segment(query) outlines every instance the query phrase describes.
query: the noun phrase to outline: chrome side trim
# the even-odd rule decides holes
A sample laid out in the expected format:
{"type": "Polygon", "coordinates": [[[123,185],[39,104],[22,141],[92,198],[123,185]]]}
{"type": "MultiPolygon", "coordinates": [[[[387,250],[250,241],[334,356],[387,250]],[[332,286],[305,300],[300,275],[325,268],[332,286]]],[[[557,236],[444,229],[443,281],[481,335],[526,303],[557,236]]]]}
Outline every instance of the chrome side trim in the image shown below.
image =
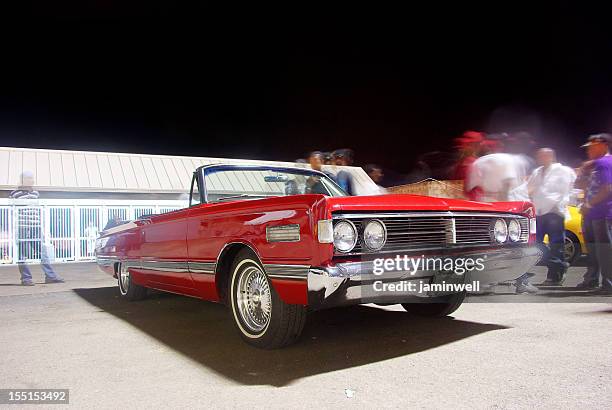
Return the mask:
{"type": "Polygon", "coordinates": [[[140,263],[140,269],[155,271],[162,271],[184,273],[189,271],[187,262],[183,261],[154,260],[142,260],[140,263]]]}
{"type": "Polygon", "coordinates": [[[199,262],[187,261],[189,272],[193,273],[206,274],[210,274],[214,275],[216,271],[216,262],[199,262]]]}
{"type": "MultiPolygon", "coordinates": [[[[213,262],[177,261],[147,259],[143,260],[133,259],[127,259],[121,260],[117,258],[109,257],[110,258],[98,257],[96,263],[100,266],[112,266],[115,262],[120,262],[127,268],[134,268],[153,271],[185,273],[189,272],[199,274],[206,274],[215,275],[217,263],[213,262]]],[[[308,275],[309,265],[268,264],[263,266],[267,275],[272,278],[287,279],[306,280],[308,275]]]]}
{"type": "Polygon", "coordinates": [[[265,264],[264,269],[269,277],[277,279],[289,279],[306,280],[308,276],[308,272],[310,267],[309,265],[297,265],[275,264],[265,264]]]}

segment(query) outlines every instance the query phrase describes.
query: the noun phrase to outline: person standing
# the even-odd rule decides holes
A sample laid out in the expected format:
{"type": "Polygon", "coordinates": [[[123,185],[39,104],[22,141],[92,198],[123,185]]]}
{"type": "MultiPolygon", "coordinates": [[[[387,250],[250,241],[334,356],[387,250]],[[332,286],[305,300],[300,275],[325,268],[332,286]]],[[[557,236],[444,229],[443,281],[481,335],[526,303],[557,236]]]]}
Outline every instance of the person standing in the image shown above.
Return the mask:
{"type": "Polygon", "coordinates": [[[540,286],[559,286],[565,281],[564,275],[569,265],[564,259],[563,249],[565,240],[565,229],[564,222],[568,212],[567,208],[570,198],[570,194],[576,179],[576,174],[572,169],[557,162],[555,151],[549,148],[543,148],[537,151],[536,158],[539,167],[534,170],[527,183],[528,194],[536,209],[537,243],[544,248],[544,237],[548,234],[549,244],[549,249],[545,249],[545,261],[548,268],[547,278],[540,286]]]}
{"type": "MultiPolygon", "coordinates": [[[[309,154],[308,161],[312,169],[323,173],[335,182],[335,176],[331,173],[322,169],[324,157],[322,152],[318,151],[314,151],[309,154]]],[[[305,193],[322,194],[327,195],[328,191],[321,181],[321,178],[317,176],[310,176],[306,182],[305,193]]]]}
{"type": "Polygon", "coordinates": [[[33,286],[32,274],[26,262],[27,257],[35,256],[40,253],[41,264],[45,277],[45,283],[64,283],[63,279],[57,275],[51,266],[49,261],[49,257],[43,245],[44,240],[41,217],[41,209],[33,207],[31,202],[39,198],[39,192],[33,189],[34,181],[33,173],[29,171],[24,171],[21,176],[22,184],[18,189],[11,192],[9,198],[17,200],[23,200],[26,205],[17,209],[17,222],[18,226],[16,240],[18,240],[18,263],[21,279],[21,284],[25,286],[33,286]]]}
{"type": "Polygon", "coordinates": [[[317,171],[322,172],[330,178],[335,181],[336,176],[332,173],[323,169],[323,165],[325,164],[325,154],[319,151],[314,151],[309,154],[308,162],[312,169],[317,171]]]}
{"type": "Polygon", "coordinates": [[[583,228],[586,241],[591,244],[589,251],[595,250],[594,255],[590,255],[591,263],[582,283],[577,286],[583,288],[596,288],[599,284],[599,274],[602,280],[600,293],[607,294],[612,294],[612,155],[610,155],[610,146],[612,142],[612,137],[608,134],[596,134],[589,137],[583,147],[587,149],[588,160],[580,169],[578,173],[588,179],[585,195],[585,202],[581,209],[583,217],[583,228]]]}
{"type": "Polygon", "coordinates": [[[528,163],[522,156],[505,153],[492,153],[479,158],[473,163],[464,182],[464,189],[467,197],[471,200],[489,202],[507,201],[511,199],[511,192],[523,183],[527,174],[528,163]]]}
{"type": "MultiPolygon", "coordinates": [[[[350,195],[356,195],[353,178],[351,174],[346,170],[340,170],[336,176],[336,181],[340,187],[350,195]]],[[[353,151],[350,149],[339,149],[333,152],[335,165],[340,166],[351,166],[353,163],[353,151]]]]}

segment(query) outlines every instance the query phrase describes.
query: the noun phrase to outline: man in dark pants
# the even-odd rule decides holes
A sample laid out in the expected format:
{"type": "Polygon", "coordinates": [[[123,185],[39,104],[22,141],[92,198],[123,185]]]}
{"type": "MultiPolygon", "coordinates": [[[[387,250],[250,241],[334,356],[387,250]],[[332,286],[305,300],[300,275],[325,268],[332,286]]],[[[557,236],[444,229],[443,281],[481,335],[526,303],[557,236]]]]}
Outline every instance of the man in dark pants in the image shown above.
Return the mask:
{"type": "Polygon", "coordinates": [[[536,209],[537,241],[545,250],[545,260],[548,267],[547,277],[541,286],[560,286],[564,280],[564,275],[569,265],[564,259],[563,249],[565,238],[565,230],[564,223],[571,190],[576,179],[576,174],[572,169],[557,162],[554,150],[547,148],[542,148],[537,151],[536,157],[539,167],[534,170],[528,181],[528,189],[529,195],[536,209]],[[543,244],[545,235],[548,235],[549,243],[548,250],[543,244]]]}
{"type": "Polygon", "coordinates": [[[585,198],[585,202],[581,210],[583,215],[583,223],[585,238],[589,245],[590,258],[589,269],[584,277],[584,281],[577,286],[581,288],[596,288],[599,284],[599,274],[602,278],[600,293],[605,294],[612,294],[612,157],[610,153],[610,145],[612,145],[612,137],[608,134],[598,134],[590,136],[588,142],[582,146],[587,149],[589,160],[580,168],[580,174],[588,176],[585,198]]]}

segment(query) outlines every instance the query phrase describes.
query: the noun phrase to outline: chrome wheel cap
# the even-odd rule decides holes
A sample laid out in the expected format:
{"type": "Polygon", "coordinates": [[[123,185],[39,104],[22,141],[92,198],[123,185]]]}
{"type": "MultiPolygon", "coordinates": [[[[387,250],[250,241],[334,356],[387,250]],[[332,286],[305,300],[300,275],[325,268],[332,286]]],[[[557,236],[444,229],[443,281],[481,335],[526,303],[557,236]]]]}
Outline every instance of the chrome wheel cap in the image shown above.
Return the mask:
{"type": "Polygon", "coordinates": [[[126,295],[129,289],[130,279],[129,272],[128,268],[121,265],[119,275],[119,285],[120,291],[122,295],[126,295]]]}
{"type": "Polygon", "coordinates": [[[248,266],[243,272],[240,277],[236,291],[237,293],[237,305],[240,316],[243,322],[251,332],[258,333],[266,329],[270,321],[272,304],[270,286],[266,276],[258,267],[252,266],[248,266]]]}

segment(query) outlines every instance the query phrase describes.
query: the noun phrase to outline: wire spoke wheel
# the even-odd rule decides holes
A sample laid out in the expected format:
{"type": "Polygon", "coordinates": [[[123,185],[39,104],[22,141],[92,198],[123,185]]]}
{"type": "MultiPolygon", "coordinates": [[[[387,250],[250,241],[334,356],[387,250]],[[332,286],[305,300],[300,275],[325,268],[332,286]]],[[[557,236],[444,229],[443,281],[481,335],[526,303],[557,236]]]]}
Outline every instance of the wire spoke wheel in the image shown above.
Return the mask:
{"type": "Polygon", "coordinates": [[[272,307],[272,300],[270,286],[265,274],[257,266],[248,266],[242,273],[239,279],[237,289],[237,305],[240,316],[243,322],[252,332],[257,333],[261,332],[266,329],[270,322],[272,307]]]}

